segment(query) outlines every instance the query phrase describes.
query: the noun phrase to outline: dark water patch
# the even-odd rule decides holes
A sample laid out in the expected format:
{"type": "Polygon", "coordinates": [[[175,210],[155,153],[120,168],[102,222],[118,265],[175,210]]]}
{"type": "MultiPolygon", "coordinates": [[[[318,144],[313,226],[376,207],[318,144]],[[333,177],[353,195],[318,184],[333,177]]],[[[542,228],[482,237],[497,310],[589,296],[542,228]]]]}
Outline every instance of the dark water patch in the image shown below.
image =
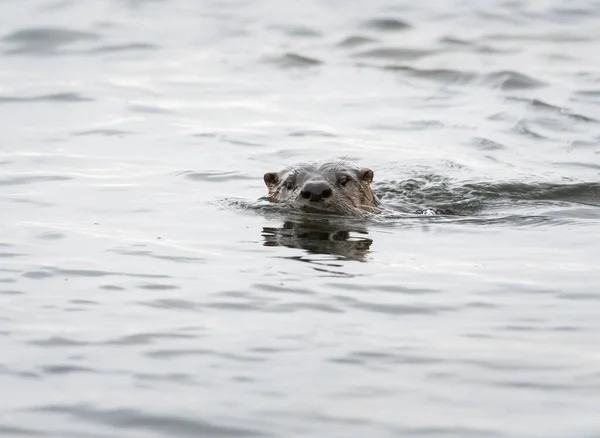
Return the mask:
{"type": "Polygon", "coordinates": [[[3,258],[13,258],[20,257],[28,255],[26,254],[18,253],[6,252],[0,252],[0,259],[3,258]]]}
{"type": "Polygon", "coordinates": [[[52,277],[55,276],[51,273],[43,271],[29,271],[22,274],[23,277],[31,279],[43,279],[52,277]]]}
{"type": "Polygon", "coordinates": [[[375,364],[380,365],[399,365],[403,364],[412,365],[435,365],[446,362],[442,359],[415,355],[405,352],[398,352],[392,351],[388,352],[378,351],[359,351],[349,353],[344,356],[330,359],[328,361],[339,363],[354,365],[371,365],[375,364]]]}
{"type": "Polygon", "coordinates": [[[150,332],[146,333],[139,333],[131,335],[125,335],[115,339],[106,342],[107,344],[118,345],[142,345],[153,344],[159,340],[195,339],[199,337],[197,335],[174,333],[155,333],[150,332]]]}
{"type": "Polygon", "coordinates": [[[282,284],[281,285],[267,284],[254,284],[253,287],[261,291],[286,294],[309,295],[314,295],[314,292],[309,289],[303,288],[297,288],[286,286],[282,284]]]}
{"type": "Polygon", "coordinates": [[[69,303],[73,304],[92,305],[99,305],[100,303],[96,301],[83,299],[72,299],[74,300],[69,300],[69,303]]]}
{"type": "Polygon", "coordinates": [[[454,311],[458,309],[452,307],[429,304],[407,304],[385,303],[379,303],[363,301],[351,297],[343,296],[335,296],[336,300],[345,306],[378,313],[394,315],[436,315],[445,312],[454,311]]]}
{"type": "Polygon", "coordinates": [[[0,278],[0,283],[6,283],[4,284],[11,283],[16,283],[16,280],[12,278],[0,278]]]}
{"type": "Polygon", "coordinates": [[[94,99],[72,92],[64,92],[60,93],[56,93],[36,96],[21,97],[23,96],[4,96],[0,95],[0,104],[5,103],[22,103],[35,102],[68,103],[89,102],[94,101],[94,99]]]}
{"type": "Polygon", "coordinates": [[[132,376],[139,380],[153,382],[159,382],[163,381],[175,383],[186,384],[196,384],[196,383],[192,375],[183,373],[172,373],[160,374],[140,373],[136,373],[132,376]]]}
{"type": "Polygon", "coordinates": [[[135,134],[134,132],[130,131],[115,129],[92,129],[94,130],[78,131],[71,134],[74,136],[94,136],[115,137],[123,137],[135,134]]]}
{"type": "Polygon", "coordinates": [[[323,130],[309,129],[303,130],[295,130],[288,133],[287,135],[291,137],[314,137],[331,138],[335,138],[339,136],[334,133],[328,132],[323,130]]]}
{"type": "Polygon", "coordinates": [[[10,202],[18,204],[24,204],[33,205],[37,207],[50,207],[56,205],[46,202],[36,201],[28,199],[20,199],[16,198],[18,199],[9,199],[10,202]]]}
{"type": "Polygon", "coordinates": [[[48,175],[46,176],[19,176],[4,178],[0,178],[0,186],[5,186],[22,185],[33,184],[43,182],[70,181],[74,178],[64,176],[54,175],[48,175]]]}
{"type": "Polygon", "coordinates": [[[163,309],[173,309],[198,312],[203,307],[198,303],[186,300],[180,299],[158,299],[156,300],[148,301],[144,301],[140,302],[140,304],[151,307],[163,309]]]}
{"type": "Polygon", "coordinates": [[[322,65],[323,61],[310,57],[293,53],[287,53],[277,57],[273,57],[266,60],[269,63],[285,69],[290,68],[307,68],[316,67],[322,65]]]}
{"type": "Polygon", "coordinates": [[[95,373],[96,371],[91,368],[78,366],[74,365],[49,365],[41,367],[42,372],[47,375],[66,375],[78,373],[95,373]]]}
{"type": "Polygon", "coordinates": [[[557,165],[562,167],[567,166],[572,167],[576,167],[589,169],[600,170],[600,163],[584,162],[555,162],[551,164],[557,165]]]}
{"type": "Polygon", "coordinates": [[[56,232],[44,232],[34,236],[37,238],[43,240],[49,240],[51,241],[58,240],[66,238],[64,234],[56,232]]]}
{"type": "Polygon", "coordinates": [[[368,37],[357,35],[351,36],[344,39],[337,44],[337,47],[344,48],[348,48],[348,49],[366,45],[369,44],[377,43],[378,40],[368,37]]]}
{"type": "Polygon", "coordinates": [[[433,426],[429,427],[407,427],[397,428],[393,429],[398,433],[399,436],[416,437],[458,437],[465,438],[469,437],[478,438],[506,438],[505,434],[500,432],[473,427],[449,426],[433,426]]]}
{"type": "Polygon", "coordinates": [[[556,297],[563,300],[575,300],[573,301],[588,300],[595,301],[600,300],[600,293],[595,293],[591,292],[587,293],[583,292],[573,292],[569,293],[565,292],[563,293],[559,293],[556,297]]]}
{"type": "Polygon", "coordinates": [[[570,109],[550,104],[539,99],[529,99],[511,96],[505,99],[509,101],[522,102],[526,103],[528,107],[538,112],[547,113],[568,118],[569,119],[582,122],[595,123],[599,122],[597,119],[581,114],[574,112],[570,109]]]}
{"type": "Polygon", "coordinates": [[[103,285],[99,287],[99,288],[103,290],[116,291],[122,291],[126,289],[122,287],[114,285],[103,285]]]}
{"type": "Polygon", "coordinates": [[[353,56],[360,58],[370,58],[386,60],[401,61],[405,61],[416,60],[432,54],[435,52],[422,49],[398,48],[379,48],[377,49],[372,49],[357,53],[353,56]]]}
{"type": "Polygon", "coordinates": [[[15,290],[4,290],[0,289],[0,295],[24,295],[25,293],[21,291],[15,290]]]}
{"type": "Polygon", "coordinates": [[[26,342],[29,344],[38,346],[49,347],[64,347],[83,346],[87,346],[92,345],[91,343],[80,341],[58,336],[53,336],[48,338],[30,341],[26,342]]]}
{"type": "Polygon", "coordinates": [[[167,114],[175,112],[173,109],[167,108],[161,106],[146,104],[132,104],[128,106],[130,111],[145,114],[167,114]]]}
{"type": "Polygon", "coordinates": [[[532,122],[523,119],[518,121],[515,125],[512,131],[530,138],[538,140],[546,140],[549,138],[545,136],[536,132],[532,126],[532,122]]]}
{"type": "Polygon", "coordinates": [[[12,54],[51,54],[56,52],[59,48],[81,42],[85,42],[94,41],[100,39],[100,34],[90,32],[57,27],[38,27],[23,29],[7,34],[1,40],[13,46],[8,52],[12,54]]]}
{"type": "Polygon", "coordinates": [[[180,287],[175,285],[164,284],[152,283],[146,283],[136,286],[140,289],[151,290],[162,291],[171,290],[175,290],[180,289],[180,287]]]}
{"type": "Polygon", "coordinates": [[[499,150],[506,149],[506,146],[502,144],[495,141],[489,139],[476,137],[472,139],[472,143],[478,148],[484,151],[494,151],[499,150]]]}
{"type": "Polygon", "coordinates": [[[386,18],[378,18],[376,19],[371,19],[363,22],[363,26],[367,28],[379,31],[386,32],[390,32],[401,31],[406,30],[411,28],[410,24],[404,21],[398,19],[386,18]]]}
{"type": "Polygon", "coordinates": [[[283,313],[292,313],[299,312],[305,310],[321,312],[328,313],[344,313],[344,310],[336,306],[324,303],[313,303],[289,302],[285,302],[287,303],[275,304],[263,307],[262,311],[266,312],[283,313]]]}
{"type": "Polygon", "coordinates": [[[48,435],[44,432],[37,430],[26,428],[19,426],[9,426],[0,424],[0,436],[8,438],[8,437],[19,436],[46,436],[48,435]]]}
{"type": "Polygon", "coordinates": [[[156,259],[176,262],[181,263],[195,263],[204,262],[207,260],[203,258],[194,257],[178,256],[169,256],[156,254],[152,251],[146,250],[109,250],[112,252],[117,254],[126,255],[130,255],[144,257],[148,257],[156,259]]]}
{"type": "Polygon", "coordinates": [[[28,371],[21,371],[12,369],[2,365],[0,365],[0,374],[8,375],[9,376],[13,376],[26,379],[40,379],[40,375],[34,372],[28,371]]]}
{"type": "Polygon", "coordinates": [[[265,307],[261,304],[252,302],[247,302],[243,303],[239,302],[213,302],[205,304],[204,307],[208,308],[224,310],[245,311],[263,311],[265,307]]]}
{"type": "Polygon", "coordinates": [[[186,178],[195,181],[211,182],[236,181],[254,181],[256,178],[243,174],[242,172],[228,171],[221,172],[217,171],[211,172],[201,172],[186,171],[178,173],[186,178]]]}
{"type": "Polygon", "coordinates": [[[512,41],[519,42],[534,42],[538,41],[542,42],[563,43],[586,42],[590,40],[590,36],[581,36],[570,33],[569,34],[565,33],[552,32],[550,33],[519,33],[494,34],[484,35],[480,37],[483,40],[508,42],[512,41]]]}
{"type": "Polygon", "coordinates": [[[106,45],[102,46],[89,50],[89,53],[97,54],[104,53],[114,53],[133,52],[137,52],[141,51],[145,52],[150,51],[155,51],[161,48],[157,45],[149,43],[128,43],[126,44],[110,45],[106,45]]]}
{"type": "Polygon", "coordinates": [[[511,71],[498,71],[496,72],[489,73],[484,76],[484,81],[494,86],[498,86],[503,90],[521,90],[538,88],[548,85],[542,81],[532,78],[522,73],[511,71]]]}
{"type": "Polygon", "coordinates": [[[132,409],[102,409],[87,405],[79,404],[77,405],[50,405],[32,409],[32,411],[63,414],[81,421],[114,428],[121,430],[135,430],[153,433],[161,433],[175,437],[233,437],[268,436],[259,431],[248,428],[236,428],[229,425],[220,425],[213,422],[202,421],[196,418],[192,419],[179,416],[160,414],[152,414],[132,409]]]}
{"type": "Polygon", "coordinates": [[[466,83],[478,78],[476,74],[471,72],[449,69],[421,69],[408,66],[396,65],[389,65],[382,68],[386,70],[403,73],[414,77],[446,83],[466,83]]]}
{"type": "Polygon", "coordinates": [[[144,355],[150,357],[158,359],[169,359],[184,356],[211,356],[224,359],[232,360],[236,362],[246,362],[250,363],[259,362],[265,362],[268,360],[261,357],[228,353],[224,353],[205,349],[161,349],[144,353],[144,355]]]}
{"type": "Polygon", "coordinates": [[[63,275],[69,277],[96,277],[119,276],[135,278],[142,278],[165,279],[172,278],[168,275],[156,274],[148,274],[134,273],[116,272],[95,270],[83,269],[70,269],[48,268],[56,275],[63,275]]]}
{"type": "Polygon", "coordinates": [[[285,34],[292,37],[303,37],[314,38],[321,37],[322,33],[314,29],[307,26],[302,25],[294,26],[276,25],[269,28],[280,31],[285,34]]]}

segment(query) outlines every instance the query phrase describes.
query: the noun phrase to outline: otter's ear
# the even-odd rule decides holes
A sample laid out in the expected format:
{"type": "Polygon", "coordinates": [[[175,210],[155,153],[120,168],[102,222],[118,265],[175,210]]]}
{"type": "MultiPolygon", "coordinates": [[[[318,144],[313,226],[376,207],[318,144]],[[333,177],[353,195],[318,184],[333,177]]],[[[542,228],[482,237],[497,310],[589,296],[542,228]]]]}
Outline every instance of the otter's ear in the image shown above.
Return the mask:
{"type": "Polygon", "coordinates": [[[274,172],[267,172],[269,173],[265,173],[263,178],[265,183],[267,187],[271,188],[277,185],[279,181],[279,177],[278,173],[274,172]]]}
{"type": "Polygon", "coordinates": [[[369,185],[372,181],[374,176],[374,172],[370,169],[366,168],[364,168],[359,171],[359,179],[366,182],[369,185]]]}

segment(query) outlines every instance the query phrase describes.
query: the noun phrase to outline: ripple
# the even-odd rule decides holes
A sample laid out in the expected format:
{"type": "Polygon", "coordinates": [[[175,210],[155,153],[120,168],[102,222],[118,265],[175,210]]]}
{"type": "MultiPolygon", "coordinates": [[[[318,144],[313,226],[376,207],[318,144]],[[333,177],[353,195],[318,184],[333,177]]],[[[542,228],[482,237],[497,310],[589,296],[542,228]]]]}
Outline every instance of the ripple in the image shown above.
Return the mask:
{"type": "Polygon", "coordinates": [[[89,102],[93,101],[94,99],[72,92],[63,92],[57,93],[28,97],[14,96],[0,96],[0,103],[15,103],[38,102],[61,102],[66,103],[89,102]]]}
{"type": "Polygon", "coordinates": [[[44,373],[50,375],[65,375],[77,373],[95,373],[96,371],[90,368],[86,367],[77,366],[71,365],[48,365],[46,366],[42,366],[41,368],[44,373]]]}
{"type": "Polygon", "coordinates": [[[524,74],[512,71],[498,71],[496,72],[489,73],[484,76],[486,81],[490,82],[504,90],[510,90],[533,89],[548,85],[544,82],[530,77],[524,74]]]}
{"type": "Polygon", "coordinates": [[[394,365],[402,364],[417,365],[424,365],[439,364],[445,362],[443,359],[434,358],[416,355],[405,352],[392,352],[370,351],[359,351],[357,352],[352,352],[341,357],[333,358],[329,359],[329,361],[339,363],[355,365],[369,365],[377,363],[377,364],[394,365]]]}
{"type": "Polygon", "coordinates": [[[192,263],[205,262],[206,259],[197,257],[177,256],[171,256],[156,254],[152,251],[146,250],[110,250],[110,252],[123,255],[130,255],[144,257],[148,257],[160,260],[171,261],[181,263],[192,263]]]}
{"type": "Polygon", "coordinates": [[[58,240],[66,238],[64,234],[56,232],[44,232],[34,236],[37,238],[43,240],[52,240],[50,241],[58,240]]]}
{"type": "Polygon", "coordinates": [[[192,419],[177,416],[152,414],[133,409],[102,409],[86,405],[50,405],[31,409],[40,412],[64,414],[82,421],[121,429],[140,430],[152,433],[160,432],[172,436],[182,437],[187,436],[196,438],[201,436],[230,437],[263,436],[267,436],[259,431],[246,428],[238,428],[202,421],[196,418],[192,419]]]}
{"type": "Polygon", "coordinates": [[[171,277],[167,275],[157,274],[148,274],[134,273],[116,272],[95,270],[79,269],[66,269],[52,268],[51,270],[57,275],[71,276],[76,277],[96,277],[117,276],[121,276],[135,278],[147,278],[166,279],[171,277]]]}
{"type": "Polygon", "coordinates": [[[66,181],[71,180],[74,178],[64,176],[52,175],[43,176],[37,175],[39,176],[18,176],[0,179],[0,186],[5,186],[22,185],[33,184],[41,182],[47,182],[66,181]]]}
{"type": "Polygon", "coordinates": [[[20,427],[13,427],[0,424],[0,435],[5,437],[18,436],[47,436],[47,434],[41,431],[20,427]]]}
{"type": "Polygon", "coordinates": [[[24,295],[25,293],[21,291],[15,290],[4,290],[0,289],[0,295],[24,295]]]}
{"type": "Polygon", "coordinates": [[[476,74],[468,72],[450,69],[422,69],[406,66],[399,66],[391,65],[382,67],[387,70],[405,73],[415,77],[437,81],[446,83],[449,82],[468,82],[473,80],[478,77],[476,74]]]}
{"type": "Polygon", "coordinates": [[[306,68],[315,67],[324,63],[317,59],[293,53],[286,53],[286,54],[276,57],[268,59],[268,62],[282,68],[306,68]]]}
{"type": "Polygon", "coordinates": [[[157,333],[149,332],[147,333],[139,333],[130,335],[126,335],[106,342],[107,344],[120,345],[141,345],[154,344],[156,340],[194,339],[199,337],[197,335],[173,333],[157,333]]]}
{"type": "Polygon", "coordinates": [[[175,290],[180,288],[179,286],[166,284],[152,283],[145,283],[147,284],[142,284],[138,286],[139,289],[152,290],[159,290],[163,291],[170,290],[175,290]]]}
{"type": "Polygon", "coordinates": [[[383,18],[378,18],[376,19],[371,19],[364,22],[362,26],[372,29],[385,32],[396,31],[402,31],[411,28],[411,25],[408,23],[397,19],[383,18]]]}
{"type": "Polygon", "coordinates": [[[404,48],[379,48],[364,51],[354,55],[355,57],[364,58],[372,58],[388,60],[403,61],[416,60],[432,54],[435,52],[429,50],[404,48]]]}
{"type": "Polygon", "coordinates": [[[101,46],[90,50],[89,53],[117,53],[137,51],[154,51],[159,49],[160,47],[154,44],[148,43],[126,43],[128,44],[109,45],[101,46]]]}
{"type": "Polygon", "coordinates": [[[103,290],[118,291],[122,291],[126,289],[124,288],[119,286],[113,285],[103,285],[99,287],[99,288],[103,290]]]}
{"type": "Polygon", "coordinates": [[[43,271],[29,271],[22,274],[23,277],[31,279],[41,279],[53,277],[54,275],[51,273],[43,271]]]}
{"type": "Polygon", "coordinates": [[[100,38],[99,34],[90,32],[58,27],[37,27],[35,28],[28,28],[19,30],[6,35],[2,39],[2,41],[16,46],[8,51],[8,53],[17,54],[46,54],[55,53],[57,49],[69,45],[80,42],[89,41],[94,41],[100,38]]]}
{"type": "Polygon", "coordinates": [[[195,356],[199,355],[204,356],[212,356],[224,359],[232,360],[238,362],[265,362],[268,360],[261,357],[228,353],[223,353],[205,349],[162,349],[144,353],[146,356],[159,359],[168,359],[183,356],[195,356]]]}
{"type": "Polygon", "coordinates": [[[63,337],[57,336],[47,338],[38,340],[28,341],[28,344],[39,346],[50,347],[61,347],[82,346],[86,346],[91,345],[91,343],[79,341],[63,337]]]}
{"type": "Polygon", "coordinates": [[[200,310],[202,306],[198,303],[186,300],[180,299],[158,299],[156,300],[148,301],[144,301],[140,302],[140,304],[156,308],[169,309],[179,309],[189,311],[196,311],[200,310]]]}
{"type": "Polygon", "coordinates": [[[135,134],[135,132],[116,129],[92,129],[94,130],[79,131],[72,134],[74,136],[90,136],[95,135],[109,137],[126,137],[124,136],[135,134]]]}
{"type": "Polygon", "coordinates": [[[361,46],[378,42],[378,40],[369,37],[361,36],[351,36],[346,38],[338,43],[337,46],[341,48],[353,48],[361,46]]]}
{"type": "Polygon", "coordinates": [[[11,258],[20,257],[28,255],[28,254],[17,253],[7,252],[0,252],[0,258],[11,258]]]}
{"type": "Polygon", "coordinates": [[[322,33],[318,31],[307,26],[287,26],[280,25],[276,26],[271,26],[270,28],[281,31],[285,34],[289,36],[296,37],[308,37],[312,38],[321,37],[322,33]]]}
{"type": "Polygon", "coordinates": [[[184,176],[185,178],[197,181],[211,182],[234,181],[254,181],[255,178],[244,174],[241,172],[230,171],[226,171],[202,172],[198,172],[186,171],[178,174],[184,176]]]}
{"type": "Polygon", "coordinates": [[[457,310],[456,308],[447,306],[442,306],[430,304],[407,304],[385,303],[380,303],[361,301],[357,299],[345,296],[336,296],[337,300],[347,306],[358,309],[370,311],[378,313],[397,315],[416,315],[420,314],[427,315],[435,315],[444,312],[457,310]]]}

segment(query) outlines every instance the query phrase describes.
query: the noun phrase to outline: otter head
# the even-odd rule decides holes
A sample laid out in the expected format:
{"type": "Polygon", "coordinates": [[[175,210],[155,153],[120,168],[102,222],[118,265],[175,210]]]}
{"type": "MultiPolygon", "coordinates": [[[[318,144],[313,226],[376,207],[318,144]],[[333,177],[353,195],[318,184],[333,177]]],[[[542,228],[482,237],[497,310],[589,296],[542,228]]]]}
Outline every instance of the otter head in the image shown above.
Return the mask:
{"type": "Polygon", "coordinates": [[[351,216],[376,211],[377,200],[371,189],[370,183],[372,182],[374,174],[372,170],[367,168],[359,168],[345,162],[329,163],[319,165],[310,163],[297,165],[278,172],[269,172],[264,175],[264,180],[269,192],[268,196],[272,201],[285,202],[296,208],[327,213],[334,213],[351,216]]]}

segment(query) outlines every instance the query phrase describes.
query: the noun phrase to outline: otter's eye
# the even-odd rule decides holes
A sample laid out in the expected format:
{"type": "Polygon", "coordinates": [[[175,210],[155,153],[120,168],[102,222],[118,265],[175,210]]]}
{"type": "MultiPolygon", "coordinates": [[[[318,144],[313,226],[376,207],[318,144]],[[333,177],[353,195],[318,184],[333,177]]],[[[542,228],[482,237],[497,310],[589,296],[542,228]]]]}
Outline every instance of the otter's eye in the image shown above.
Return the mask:
{"type": "Polygon", "coordinates": [[[347,176],[342,176],[338,181],[341,186],[345,186],[348,183],[349,179],[347,176]]]}
{"type": "Polygon", "coordinates": [[[294,188],[294,184],[290,181],[289,181],[285,183],[285,188],[288,190],[292,190],[294,188]]]}

